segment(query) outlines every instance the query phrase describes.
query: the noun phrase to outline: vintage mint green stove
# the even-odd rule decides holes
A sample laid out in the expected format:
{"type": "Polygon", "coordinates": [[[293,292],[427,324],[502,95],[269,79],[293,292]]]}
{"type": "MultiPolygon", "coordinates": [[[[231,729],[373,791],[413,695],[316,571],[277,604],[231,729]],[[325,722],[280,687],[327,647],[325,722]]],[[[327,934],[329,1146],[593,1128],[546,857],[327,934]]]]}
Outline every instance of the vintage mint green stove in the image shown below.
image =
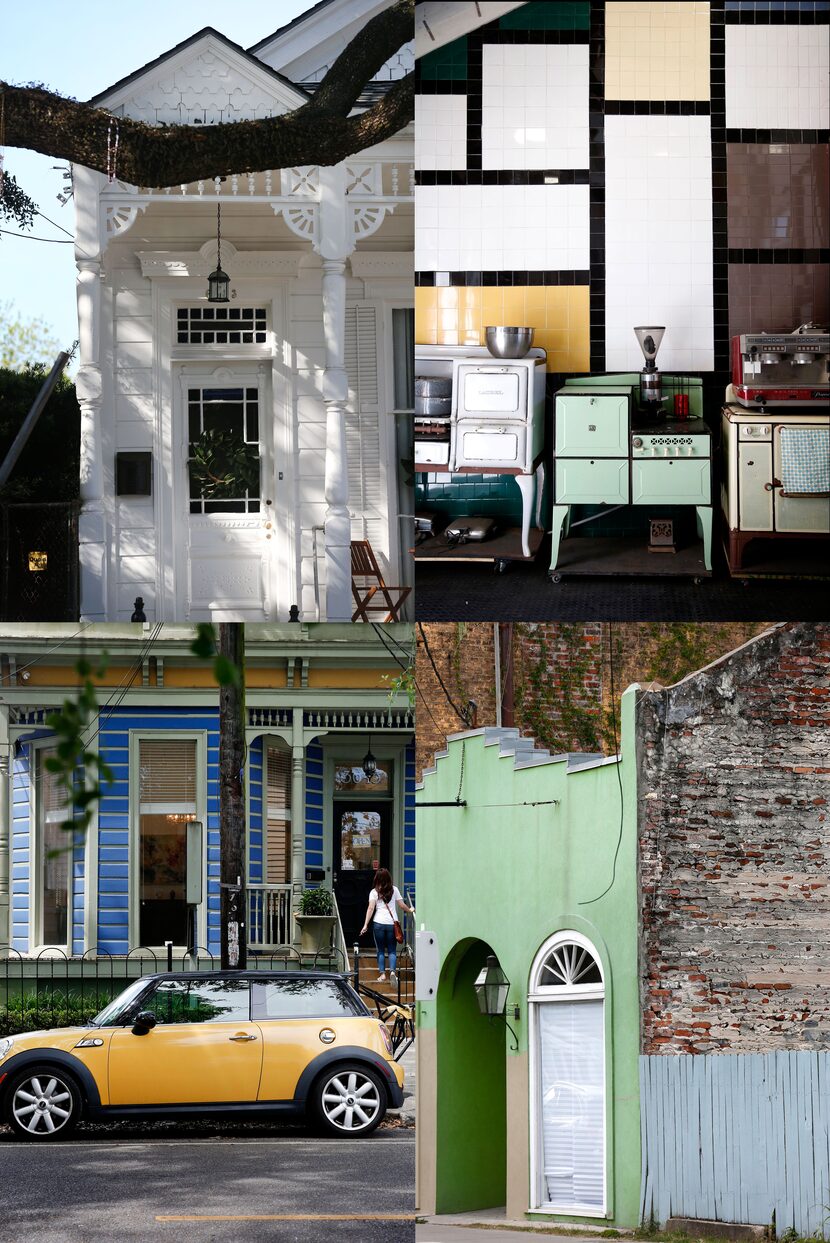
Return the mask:
{"type": "Polygon", "coordinates": [[[572,505],[637,506],[694,506],[698,535],[702,539],[705,570],[711,573],[712,501],[712,465],[711,434],[703,419],[702,381],[697,377],[662,375],[663,402],[673,412],[675,394],[687,397],[688,417],[680,419],[671,414],[664,420],[639,412],[640,375],[632,373],[570,379],[554,396],[554,500],[552,514],[552,545],[549,577],[559,582],[560,541],[569,534],[572,505]]]}

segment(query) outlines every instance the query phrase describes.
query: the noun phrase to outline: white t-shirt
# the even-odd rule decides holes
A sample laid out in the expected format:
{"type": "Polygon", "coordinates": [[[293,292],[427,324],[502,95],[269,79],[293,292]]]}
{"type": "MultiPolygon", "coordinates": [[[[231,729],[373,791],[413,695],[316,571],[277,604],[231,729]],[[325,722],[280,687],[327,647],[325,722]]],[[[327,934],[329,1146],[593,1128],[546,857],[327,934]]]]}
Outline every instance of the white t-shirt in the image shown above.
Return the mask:
{"type": "Polygon", "coordinates": [[[402,896],[397,887],[393,887],[393,894],[388,906],[379,896],[377,889],[373,888],[369,896],[369,903],[373,908],[373,920],[381,924],[391,925],[399,918],[396,909],[396,901],[402,901],[402,896]]]}

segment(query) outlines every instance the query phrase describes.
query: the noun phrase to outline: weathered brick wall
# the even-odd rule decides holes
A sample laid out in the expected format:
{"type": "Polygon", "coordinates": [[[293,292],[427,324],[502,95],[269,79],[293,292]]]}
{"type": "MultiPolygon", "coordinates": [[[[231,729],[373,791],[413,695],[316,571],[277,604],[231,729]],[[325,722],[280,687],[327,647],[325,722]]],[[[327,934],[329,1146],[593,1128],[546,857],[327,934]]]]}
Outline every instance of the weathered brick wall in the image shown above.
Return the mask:
{"type": "Polygon", "coordinates": [[[827,813],[830,772],[830,624],[793,623],[777,629],[672,688],[643,695],[638,710],[639,864],[642,927],[641,974],[644,1053],[674,1053],[813,1048],[830,1045],[830,820],[827,813]]]}
{"type": "Polygon", "coordinates": [[[603,749],[603,624],[585,623],[551,623],[515,626],[513,648],[515,695],[515,725],[554,753],[574,751],[598,751],[603,749]]]}
{"type": "Polygon", "coordinates": [[[441,686],[425,649],[423,634],[437,670],[454,704],[462,711],[467,710],[471,700],[475,703],[474,716],[470,716],[471,723],[480,726],[496,724],[494,626],[488,623],[431,623],[416,628],[416,774],[419,781],[424,767],[431,766],[435,752],[444,748],[447,735],[464,730],[465,725],[451,705],[441,686]]]}

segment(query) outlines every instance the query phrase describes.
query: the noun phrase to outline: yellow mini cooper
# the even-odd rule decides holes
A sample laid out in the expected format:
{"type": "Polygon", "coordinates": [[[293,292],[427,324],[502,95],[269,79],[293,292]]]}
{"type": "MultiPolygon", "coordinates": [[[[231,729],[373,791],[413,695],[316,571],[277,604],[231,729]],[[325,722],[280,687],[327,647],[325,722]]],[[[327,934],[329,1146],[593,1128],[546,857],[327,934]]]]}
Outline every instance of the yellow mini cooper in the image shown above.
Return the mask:
{"type": "Polygon", "coordinates": [[[162,1118],[304,1116],[328,1134],[355,1137],[371,1134],[390,1107],[401,1107],[404,1072],[394,1059],[388,1033],[342,976],[333,973],[262,971],[220,973],[213,971],[146,976],[134,982],[86,1027],[29,1033],[0,1040],[0,1115],[23,1140],[57,1140],[67,1135],[81,1118],[95,1121],[162,1118]]]}

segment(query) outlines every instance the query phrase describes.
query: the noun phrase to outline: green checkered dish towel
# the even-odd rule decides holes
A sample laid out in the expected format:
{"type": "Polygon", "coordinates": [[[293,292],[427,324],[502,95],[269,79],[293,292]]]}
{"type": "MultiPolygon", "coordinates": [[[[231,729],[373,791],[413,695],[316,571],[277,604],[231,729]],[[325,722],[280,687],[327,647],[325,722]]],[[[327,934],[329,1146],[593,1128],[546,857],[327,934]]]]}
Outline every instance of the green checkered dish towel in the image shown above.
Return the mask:
{"type": "Polygon", "coordinates": [[[793,494],[830,494],[830,429],[818,427],[800,428],[782,427],[781,432],[781,476],[782,492],[793,494]]]}

